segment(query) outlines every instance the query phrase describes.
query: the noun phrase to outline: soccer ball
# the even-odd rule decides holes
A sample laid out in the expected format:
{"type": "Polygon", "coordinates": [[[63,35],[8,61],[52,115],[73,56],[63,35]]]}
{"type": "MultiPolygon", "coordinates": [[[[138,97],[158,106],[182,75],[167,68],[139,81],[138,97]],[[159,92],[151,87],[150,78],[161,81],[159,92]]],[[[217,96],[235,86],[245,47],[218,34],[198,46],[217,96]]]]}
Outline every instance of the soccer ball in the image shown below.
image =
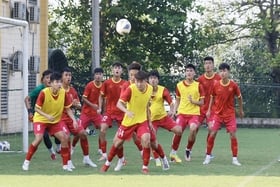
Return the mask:
{"type": "Polygon", "coordinates": [[[131,29],[131,24],[127,19],[123,18],[123,19],[118,20],[116,24],[116,31],[121,35],[127,34],[130,33],[131,29]]]}
{"type": "Polygon", "coordinates": [[[2,141],[1,143],[0,141],[0,151],[10,151],[10,143],[6,141],[2,141]]]}

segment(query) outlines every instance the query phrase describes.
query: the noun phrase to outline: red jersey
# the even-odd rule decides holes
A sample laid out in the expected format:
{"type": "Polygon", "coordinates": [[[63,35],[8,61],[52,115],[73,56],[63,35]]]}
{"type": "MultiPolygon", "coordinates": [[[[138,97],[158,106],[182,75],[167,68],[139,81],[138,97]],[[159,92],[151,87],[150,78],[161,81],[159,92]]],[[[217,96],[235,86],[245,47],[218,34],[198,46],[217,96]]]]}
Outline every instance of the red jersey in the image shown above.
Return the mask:
{"type": "MultiPolygon", "coordinates": [[[[98,86],[97,86],[93,80],[86,85],[83,95],[83,97],[87,98],[90,102],[94,104],[99,105],[99,99],[100,91],[102,84],[98,86]]],[[[96,115],[97,113],[97,111],[92,108],[92,107],[85,103],[84,103],[82,107],[81,113],[83,113],[87,115],[96,115]]]]}
{"type": "Polygon", "coordinates": [[[234,81],[230,80],[228,84],[224,85],[222,82],[222,80],[215,82],[213,88],[211,96],[215,97],[214,98],[214,99],[213,107],[215,115],[218,115],[223,118],[231,117],[235,117],[235,110],[234,106],[235,100],[235,96],[240,97],[241,97],[241,93],[240,89],[236,83],[234,81]]]}
{"type": "Polygon", "coordinates": [[[129,81],[125,81],[123,85],[122,84],[121,93],[125,91],[132,83],[129,81]]]}
{"type": "MultiPolygon", "coordinates": [[[[71,87],[70,88],[69,90],[65,90],[68,98],[69,98],[72,103],[74,99],[75,99],[80,102],[77,91],[76,92],[75,88],[71,87]]],[[[68,119],[72,120],[71,119],[68,115],[66,111],[67,110],[64,110],[62,116],[61,120],[70,120],[68,119]]]]}
{"type": "Polygon", "coordinates": [[[105,114],[108,115],[123,115],[123,113],[116,105],[119,99],[121,92],[123,84],[127,83],[126,82],[126,81],[121,79],[117,82],[115,82],[112,78],[107,80],[102,84],[102,86],[100,92],[101,95],[106,98],[106,109],[105,114]]]}
{"type": "Polygon", "coordinates": [[[205,96],[204,99],[204,103],[201,107],[201,113],[206,113],[208,109],[210,100],[210,96],[213,88],[214,82],[221,80],[221,78],[218,74],[214,73],[213,76],[209,77],[206,76],[206,74],[199,76],[198,81],[202,86],[204,91],[205,96]]]}

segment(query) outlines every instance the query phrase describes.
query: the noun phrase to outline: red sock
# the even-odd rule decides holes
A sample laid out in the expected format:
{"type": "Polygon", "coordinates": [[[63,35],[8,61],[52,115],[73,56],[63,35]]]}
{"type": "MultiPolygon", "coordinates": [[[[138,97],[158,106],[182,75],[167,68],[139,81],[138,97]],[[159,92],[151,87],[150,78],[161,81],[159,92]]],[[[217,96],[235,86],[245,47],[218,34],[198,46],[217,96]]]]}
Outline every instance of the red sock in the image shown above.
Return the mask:
{"type": "Polygon", "coordinates": [[[81,147],[83,152],[83,155],[89,155],[89,146],[87,137],[85,136],[86,137],[81,137],[80,142],[81,147]]]}
{"type": "Polygon", "coordinates": [[[162,147],[159,143],[158,146],[156,150],[155,150],[161,158],[164,158],[165,155],[162,147]]]}
{"type": "Polygon", "coordinates": [[[237,157],[238,151],[238,145],[237,138],[236,137],[232,137],[231,140],[231,148],[233,157],[237,157]]]}
{"type": "Polygon", "coordinates": [[[150,159],[150,148],[143,148],[143,154],[142,158],[143,160],[143,164],[144,166],[148,166],[150,159]]]}
{"type": "Polygon", "coordinates": [[[152,149],[152,151],[154,159],[160,158],[159,157],[159,155],[156,150],[152,149]]]}
{"type": "Polygon", "coordinates": [[[61,147],[61,153],[62,161],[63,165],[67,165],[67,164],[69,157],[69,148],[67,147],[61,147]]]}
{"type": "Polygon", "coordinates": [[[211,155],[211,154],[214,144],[215,137],[213,137],[209,136],[207,144],[207,149],[206,153],[207,155],[211,155]]]}
{"type": "Polygon", "coordinates": [[[195,141],[189,140],[188,139],[188,143],[186,149],[191,150],[195,141]]]}
{"type": "Polygon", "coordinates": [[[141,140],[137,137],[138,138],[134,139],[134,142],[140,152],[141,150],[142,152],[143,148],[141,144],[141,140]]]}
{"type": "Polygon", "coordinates": [[[72,145],[74,148],[79,140],[79,136],[74,136],[73,140],[72,141],[72,145]]]}
{"type": "Polygon", "coordinates": [[[117,153],[118,158],[122,158],[124,156],[124,152],[123,149],[124,151],[123,146],[122,146],[118,148],[117,153]]]}
{"type": "Polygon", "coordinates": [[[30,144],[28,151],[26,155],[26,158],[25,159],[30,161],[33,155],[36,151],[38,147],[36,147],[32,144],[30,144]]]}
{"type": "Polygon", "coordinates": [[[172,147],[173,150],[178,150],[179,145],[181,140],[181,136],[175,135],[173,136],[172,147]]]}
{"type": "Polygon", "coordinates": [[[103,141],[100,141],[100,147],[102,151],[102,153],[106,153],[108,151],[106,149],[107,143],[106,139],[105,141],[101,142],[103,141]]]}
{"type": "Polygon", "coordinates": [[[70,148],[71,144],[71,140],[69,138],[68,145],[68,152],[69,150],[68,156],[68,160],[71,160],[71,149],[70,148]]]}
{"type": "Polygon", "coordinates": [[[113,144],[108,155],[107,161],[108,160],[110,163],[112,161],[114,157],[117,153],[118,152],[118,148],[116,148],[113,144]]]}

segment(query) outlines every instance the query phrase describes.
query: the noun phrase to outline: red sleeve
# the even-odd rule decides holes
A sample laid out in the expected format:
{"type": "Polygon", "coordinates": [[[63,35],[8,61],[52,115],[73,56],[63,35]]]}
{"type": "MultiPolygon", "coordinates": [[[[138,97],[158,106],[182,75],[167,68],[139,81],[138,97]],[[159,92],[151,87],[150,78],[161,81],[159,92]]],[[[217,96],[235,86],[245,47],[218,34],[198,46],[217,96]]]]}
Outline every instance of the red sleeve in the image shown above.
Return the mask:
{"type": "Polygon", "coordinates": [[[176,91],[175,89],[176,97],[180,98],[180,93],[177,86],[176,87],[176,91]]]}
{"type": "Polygon", "coordinates": [[[172,103],[172,99],[170,93],[167,88],[164,88],[163,95],[163,99],[170,105],[172,103]]]}
{"type": "Polygon", "coordinates": [[[205,92],[203,87],[202,84],[199,83],[199,88],[200,98],[205,98],[205,92]]]}
{"type": "Polygon", "coordinates": [[[72,103],[72,99],[70,95],[70,94],[65,93],[65,96],[64,107],[67,108],[71,107],[72,103]]]}
{"type": "Polygon", "coordinates": [[[129,86],[125,91],[121,93],[120,98],[120,100],[124,101],[122,102],[126,102],[130,101],[131,95],[131,89],[129,86]]]}
{"type": "Polygon", "coordinates": [[[100,89],[100,94],[103,96],[107,95],[106,94],[106,86],[108,81],[106,81],[108,80],[104,81],[100,89]]]}
{"type": "Polygon", "coordinates": [[[86,97],[88,97],[89,93],[90,93],[91,87],[92,82],[91,82],[87,84],[84,90],[83,96],[86,97]]]}
{"type": "Polygon", "coordinates": [[[42,90],[39,94],[39,95],[36,101],[36,106],[41,107],[42,107],[43,104],[45,99],[45,95],[43,91],[42,90]]]}

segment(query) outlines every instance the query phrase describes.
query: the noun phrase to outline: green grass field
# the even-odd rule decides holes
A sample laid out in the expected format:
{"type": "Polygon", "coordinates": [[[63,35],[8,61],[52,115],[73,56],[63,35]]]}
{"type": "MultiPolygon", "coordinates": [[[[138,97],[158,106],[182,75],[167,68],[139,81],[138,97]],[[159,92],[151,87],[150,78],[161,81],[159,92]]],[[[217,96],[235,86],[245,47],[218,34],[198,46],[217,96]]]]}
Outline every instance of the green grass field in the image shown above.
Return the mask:
{"type": "MultiPolygon", "coordinates": [[[[254,129],[240,128],[237,133],[239,144],[239,161],[243,164],[240,167],[231,165],[231,154],[229,136],[225,131],[225,129],[221,129],[216,139],[216,143],[213,152],[215,157],[209,165],[203,165],[205,146],[205,140],[207,133],[207,129],[201,128],[198,134],[197,139],[192,152],[192,158],[191,162],[184,162],[180,164],[171,163],[171,167],[169,171],[164,171],[159,167],[155,166],[154,160],[151,160],[149,167],[150,171],[150,175],[143,175],[141,172],[142,163],[139,152],[133,142],[125,142],[125,153],[128,164],[119,172],[114,172],[113,169],[118,159],[114,159],[112,165],[107,173],[100,173],[99,170],[103,162],[98,162],[99,155],[97,155],[97,140],[98,136],[89,136],[90,146],[90,158],[98,164],[98,168],[93,168],[85,167],[82,163],[82,155],[80,146],[77,147],[72,158],[74,164],[77,168],[71,173],[62,171],[60,155],[56,161],[50,160],[49,154],[44,145],[42,143],[31,161],[29,172],[22,171],[21,166],[25,157],[25,153],[0,153],[0,187],[9,187],[18,186],[22,187],[45,186],[112,186],[116,187],[137,186],[184,186],[199,187],[203,186],[212,187],[237,187],[257,187],[262,186],[269,187],[280,186],[280,164],[277,160],[280,156],[280,148],[279,143],[280,133],[278,129],[254,129]]],[[[163,130],[159,130],[158,135],[159,142],[162,144],[167,155],[169,156],[172,133],[163,130]]],[[[184,153],[188,131],[186,129],[177,154],[184,160],[184,153]]],[[[112,138],[117,128],[111,128],[108,134],[108,150],[111,146],[112,138]]],[[[32,133],[29,140],[33,139],[32,133]]]]}

